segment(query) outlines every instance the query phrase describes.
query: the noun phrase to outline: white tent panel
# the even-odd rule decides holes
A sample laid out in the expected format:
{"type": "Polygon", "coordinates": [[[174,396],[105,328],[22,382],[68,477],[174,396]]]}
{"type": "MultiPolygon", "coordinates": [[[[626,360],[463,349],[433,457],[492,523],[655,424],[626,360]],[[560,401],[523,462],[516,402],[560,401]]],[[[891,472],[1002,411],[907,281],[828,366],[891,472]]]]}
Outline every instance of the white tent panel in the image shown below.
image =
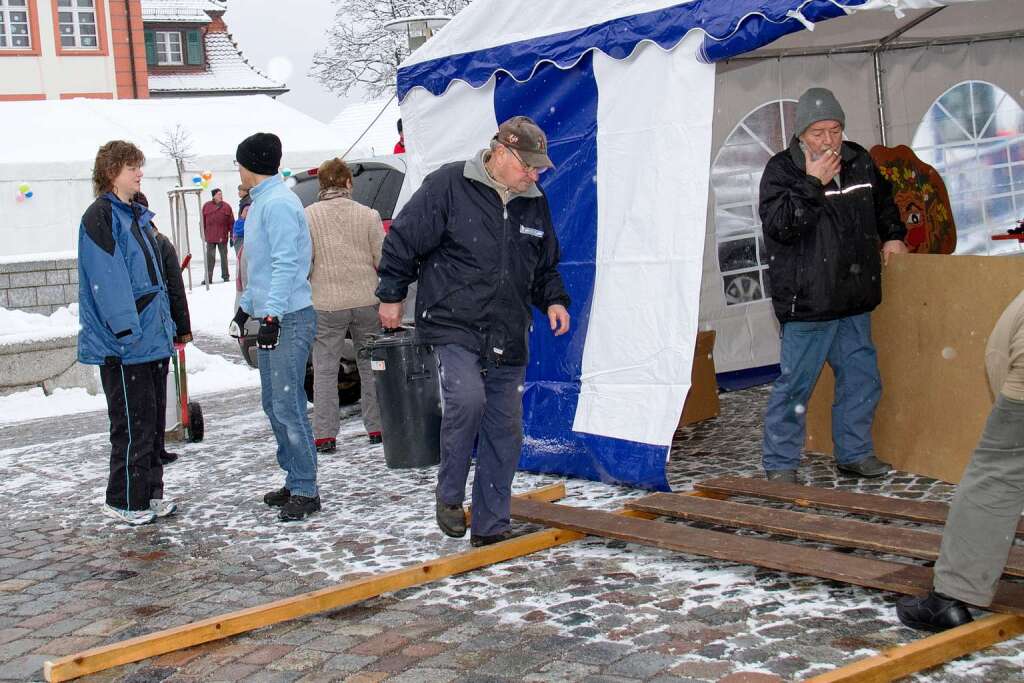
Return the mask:
{"type": "Polygon", "coordinates": [[[573,430],[650,444],[669,445],[689,388],[697,321],[706,214],[707,178],[714,96],[714,67],[695,62],[702,36],[693,33],[669,54],[652,44],[639,48],[630,59],[621,61],[596,53],[593,67],[600,91],[613,96],[598,98],[598,211],[596,275],[590,320],[583,356],[580,397],[573,430]],[[662,97],[658,107],[637,106],[653,91],[662,97]]]}

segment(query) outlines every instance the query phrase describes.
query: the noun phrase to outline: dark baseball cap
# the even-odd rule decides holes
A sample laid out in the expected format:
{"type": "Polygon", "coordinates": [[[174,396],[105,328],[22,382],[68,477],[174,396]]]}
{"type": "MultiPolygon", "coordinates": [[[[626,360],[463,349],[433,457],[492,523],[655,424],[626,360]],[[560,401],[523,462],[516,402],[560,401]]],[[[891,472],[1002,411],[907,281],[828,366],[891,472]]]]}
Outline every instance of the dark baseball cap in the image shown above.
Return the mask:
{"type": "Polygon", "coordinates": [[[520,115],[511,118],[500,124],[495,138],[501,144],[516,151],[524,163],[534,168],[550,168],[555,167],[547,153],[547,140],[544,132],[530,117],[520,115]]]}

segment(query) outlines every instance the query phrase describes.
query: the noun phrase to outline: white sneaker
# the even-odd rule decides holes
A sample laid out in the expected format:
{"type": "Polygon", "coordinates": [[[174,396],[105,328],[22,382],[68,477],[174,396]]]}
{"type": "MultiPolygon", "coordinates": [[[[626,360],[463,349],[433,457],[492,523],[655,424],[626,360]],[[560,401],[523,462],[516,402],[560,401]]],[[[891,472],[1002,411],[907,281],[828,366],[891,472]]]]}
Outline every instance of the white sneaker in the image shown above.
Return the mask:
{"type": "Polygon", "coordinates": [[[122,522],[135,526],[146,524],[154,521],[156,516],[152,510],[139,510],[135,511],[122,509],[114,507],[108,504],[104,504],[103,509],[104,513],[122,522]]]}
{"type": "Polygon", "coordinates": [[[151,512],[157,517],[166,517],[176,512],[177,508],[177,503],[171,499],[151,499],[149,503],[151,512]]]}

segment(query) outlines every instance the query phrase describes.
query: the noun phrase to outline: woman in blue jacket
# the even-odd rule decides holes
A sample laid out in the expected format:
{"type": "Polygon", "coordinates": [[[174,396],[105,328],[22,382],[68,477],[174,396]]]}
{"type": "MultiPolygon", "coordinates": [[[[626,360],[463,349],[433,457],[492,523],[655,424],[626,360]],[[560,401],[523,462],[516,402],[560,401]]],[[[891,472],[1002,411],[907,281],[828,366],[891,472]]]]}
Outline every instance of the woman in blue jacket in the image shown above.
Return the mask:
{"type": "Polygon", "coordinates": [[[78,361],[99,366],[110,419],[111,458],[104,513],[134,526],[174,513],[177,504],[164,496],[161,456],[165,419],[168,360],[173,353],[174,326],[159,251],[148,226],[154,214],[145,207],[130,200],[140,189],[144,154],[130,142],[112,141],[99,148],[93,172],[94,191],[97,198],[81,218],[78,247],[80,332],[78,339],[78,361]]]}

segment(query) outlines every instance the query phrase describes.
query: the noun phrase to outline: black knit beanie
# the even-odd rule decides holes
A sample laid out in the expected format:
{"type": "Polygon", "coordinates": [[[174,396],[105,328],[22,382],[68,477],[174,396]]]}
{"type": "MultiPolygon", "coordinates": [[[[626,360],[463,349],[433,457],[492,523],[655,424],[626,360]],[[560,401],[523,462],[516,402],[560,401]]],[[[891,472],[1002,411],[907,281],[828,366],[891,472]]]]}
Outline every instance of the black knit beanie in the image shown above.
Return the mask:
{"type": "Polygon", "coordinates": [[[256,133],[243,140],[238,146],[236,152],[236,161],[242,166],[254,173],[259,175],[270,176],[278,174],[282,153],[282,145],[280,139],[273,133],[256,133]]]}

